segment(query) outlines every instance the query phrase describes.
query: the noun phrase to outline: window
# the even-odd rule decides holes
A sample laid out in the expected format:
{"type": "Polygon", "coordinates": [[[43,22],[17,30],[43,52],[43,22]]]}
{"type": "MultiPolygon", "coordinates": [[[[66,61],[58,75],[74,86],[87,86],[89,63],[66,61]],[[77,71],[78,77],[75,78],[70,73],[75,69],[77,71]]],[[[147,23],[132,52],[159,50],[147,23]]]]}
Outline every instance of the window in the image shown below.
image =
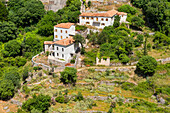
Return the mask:
{"type": "Polygon", "coordinates": [[[57,29],[55,29],[55,32],[57,32],[57,29]]]}
{"type": "Polygon", "coordinates": [[[64,32],[67,33],[67,30],[64,32]]]}
{"type": "Polygon", "coordinates": [[[61,32],[62,34],[62,29],[61,32]]]}
{"type": "Polygon", "coordinates": [[[63,38],[61,35],[61,40],[63,38]]]}
{"type": "Polygon", "coordinates": [[[101,20],[104,21],[103,17],[101,20]]]}
{"type": "Polygon", "coordinates": [[[55,34],[55,38],[58,38],[57,34],[56,36],[55,34]]]}
{"type": "Polygon", "coordinates": [[[91,24],[88,22],[86,22],[86,24],[91,24]]]}
{"type": "Polygon", "coordinates": [[[82,17],[82,19],[85,19],[85,17],[82,17]]]}
{"type": "Polygon", "coordinates": [[[108,21],[108,19],[105,20],[108,21]]]}
{"type": "Polygon", "coordinates": [[[93,17],[90,18],[93,20],[93,17]]]}
{"type": "Polygon", "coordinates": [[[64,58],[64,54],[62,54],[63,59],[64,58]]]}
{"type": "Polygon", "coordinates": [[[62,48],[62,51],[64,51],[64,48],[62,48]]]}
{"type": "Polygon", "coordinates": [[[57,56],[59,56],[59,53],[57,53],[57,56]]]}
{"type": "Polygon", "coordinates": [[[105,23],[100,24],[103,25],[105,25],[105,23]]]}
{"type": "Polygon", "coordinates": [[[55,56],[55,53],[53,51],[52,55],[55,56]]]}
{"type": "Polygon", "coordinates": [[[57,49],[58,51],[58,46],[57,49]]]}
{"type": "Polygon", "coordinates": [[[66,38],[68,38],[67,36],[66,38]]]}
{"type": "Polygon", "coordinates": [[[98,21],[98,18],[96,18],[96,21],[98,21]]]}
{"type": "Polygon", "coordinates": [[[86,18],[89,19],[89,17],[86,18]]]}

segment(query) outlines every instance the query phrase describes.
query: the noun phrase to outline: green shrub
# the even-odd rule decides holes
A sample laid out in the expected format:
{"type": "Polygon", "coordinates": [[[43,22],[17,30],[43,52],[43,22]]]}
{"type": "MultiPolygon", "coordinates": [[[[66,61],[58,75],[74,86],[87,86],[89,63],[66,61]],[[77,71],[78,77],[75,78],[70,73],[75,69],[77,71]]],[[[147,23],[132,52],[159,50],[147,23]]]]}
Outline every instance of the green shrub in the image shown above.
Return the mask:
{"type": "Polygon", "coordinates": [[[22,108],[23,109],[27,111],[27,112],[31,112],[31,110],[36,109],[43,112],[44,113],[47,111],[48,111],[48,110],[51,105],[50,106],[51,98],[51,97],[47,95],[43,95],[41,94],[37,96],[35,95],[32,96],[34,97],[27,100],[27,101],[23,103],[22,108]]]}
{"type": "Polygon", "coordinates": [[[122,63],[125,64],[129,62],[130,60],[130,58],[125,54],[120,54],[119,57],[122,63]]]}
{"type": "Polygon", "coordinates": [[[37,85],[35,86],[30,90],[35,91],[41,91],[39,90],[43,87],[37,85]]]}
{"type": "Polygon", "coordinates": [[[88,71],[94,73],[95,71],[95,69],[93,68],[89,68],[88,71]]]}
{"type": "Polygon", "coordinates": [[[75,63],[75,60],[73,59],[69,62],[73,64],[75,63]]]}
{"type": "Polygon", "coordinates": [[[78,30],[84,31],[88,28],[87,27],[82,25],[76,25],[76,31],[80,31],[78,30]]]}
{"type": "Polygon", "coordinates": [[[131,89],[135,86],[134,85],[133,83],[126,82],[122,84],[121,87],[122,89],[127,90],[131,89]]]}
{"type": "Polygon", "coordinates": [[[65,100],[64,96],[59,96],[55,98],[56,102],[60,103],[64,103],[64,98],[65,100]]]}
{"type": "Polygon", "coordinates": [[[78,92],[78,93],[75,98],[74,101],[80,101],[84,99],[83,94],[82,96],[81,92],[78,92]]]}
{"type": "Polygon", "coordinates": [[[135,95],[143,97],[149,97],[153,95],[153,84],[151,83],[146,82],[142,82],[140,83],[132,89],[134,91],[135,95]]]}

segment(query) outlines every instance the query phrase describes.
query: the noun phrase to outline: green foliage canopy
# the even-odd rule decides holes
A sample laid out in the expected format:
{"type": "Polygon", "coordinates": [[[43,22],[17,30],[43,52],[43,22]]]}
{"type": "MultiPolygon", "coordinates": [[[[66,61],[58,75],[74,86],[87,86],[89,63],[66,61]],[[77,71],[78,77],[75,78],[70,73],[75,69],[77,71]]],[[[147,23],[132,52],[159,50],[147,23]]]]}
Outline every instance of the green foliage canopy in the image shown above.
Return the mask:
{"type": "Polygon", "coordinates": [[[138,60],[140,61],[136,64],[136,68],[135,72],[139,75],[144,76],[142,77],[152,76],[155,72],[157,66],[157,62],[153,57],[149,56],[143,56],[143,57],[138,60]]]}
{"type": "Polygon", "coordinates": [[[45,13],[44,7],[41,1],[37,0],[11,0],[8,2],[8,6],[10,10],[9,13],[9,20],[13,22],[19,27],[19,26],[24,27],[33,25],[37,23],[38,23],[38,21],[42,18],[45,13]]]}
{"type": "Polygon", "coordinates": [[[14,96],[14,86],[11,80],[4,79],[0,81],[0,98],[3,100],[7,100],[14,96]]]}
{"type": "Polygon", "coordinates": [[[16,39],[17,35],[17,29],[14,23],[13,22],[9,22],[3,21],[5,22],[0,22],[0,41],[3,42],[8,42],[10,40],[16,39]]]}
{"type": "Polygon", "coordinates": [[[40,110],[40,111],[44,112],[48,110],[48,109],[51,105],[50,106],[51,98],[51,97],[47,95],[43,95],[41,94],[37,96],[35,95],[33,95],[33,98],[28,99],[24,104],[23,102],[22,109],[23,109],[27,111],[28,112],[29,112],[34,109],[40,110]]]}
{"type": "Polygon", "coordinates": [[[16,40],[12,40],[4,44],[4,53],[3,53],[5,57],[10,57],[8,56],[12,57],[15,57],[21,54],[21,44],[16,40]]]}
{"type": "Polygon", "coordinates": [[[15,87],[19,88],[20,86],[20,80],[21,78],[19,74],[16,70],[12,70],[6,73],[5,74],[4,79],[11,80],[14,86],[15,87]]]}
{"type": "Polygon", "coordinates": [[[77,70],[75,68],[67,67],[66,67],[64,71],[59,74],[61,74],[61,78],[60,79],[62,83],[63,81],[63,84],[71,84],[75,85],[75,84],[77,80],[77,70]]]}
{"type": "Polygon", "coordinates": [[[7,20],[8,12],[8,11],[3,3],[0,1],[0,21],[6,21],[7,20]]]}
{"type": "Polygon", "coordinates": [[[137,13],[137,12],[136,8],[132,7],[129,5],[123,5],[119,7],[118,10],[120,12],[125,12],[129,14],[132,14],[133,15],[137,13]]]}
{"type": "Polygon", "coordinates": [[[141,18],[137,16],[134,16],[131,20],[132,25],[135,26],[139,28],[144,27],[144,25],[145,21],[141,18]]]}

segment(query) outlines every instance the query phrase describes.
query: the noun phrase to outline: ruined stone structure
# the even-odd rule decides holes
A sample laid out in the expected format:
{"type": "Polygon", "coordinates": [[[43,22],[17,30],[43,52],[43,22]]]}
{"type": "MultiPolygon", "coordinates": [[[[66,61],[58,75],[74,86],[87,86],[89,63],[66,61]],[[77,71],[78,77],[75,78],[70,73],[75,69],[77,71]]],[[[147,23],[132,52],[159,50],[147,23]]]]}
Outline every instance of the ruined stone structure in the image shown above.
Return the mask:
{"type": "Polygon", "coordinates": [[[107,58],[106,60],[102,58],[101,57],[101,61],[97,56],[96,61],[96,65],[101,65],[110,66],[110,58],[107,58]]]}

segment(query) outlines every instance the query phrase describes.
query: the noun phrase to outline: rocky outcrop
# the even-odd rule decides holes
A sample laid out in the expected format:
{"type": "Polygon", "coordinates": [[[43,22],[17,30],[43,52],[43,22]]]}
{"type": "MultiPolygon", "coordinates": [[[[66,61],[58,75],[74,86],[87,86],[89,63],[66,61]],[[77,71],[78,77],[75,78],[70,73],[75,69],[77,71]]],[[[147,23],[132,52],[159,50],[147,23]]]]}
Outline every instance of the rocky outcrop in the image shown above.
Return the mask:
{"type": "Polygon", "coordinates": [[[53,10],[54,12],[58,11],[58,10],[63,8],[66,4],[66,1],[68,0],[41,0],[44,5],[45,9],[48,10],[53,10]]]}

